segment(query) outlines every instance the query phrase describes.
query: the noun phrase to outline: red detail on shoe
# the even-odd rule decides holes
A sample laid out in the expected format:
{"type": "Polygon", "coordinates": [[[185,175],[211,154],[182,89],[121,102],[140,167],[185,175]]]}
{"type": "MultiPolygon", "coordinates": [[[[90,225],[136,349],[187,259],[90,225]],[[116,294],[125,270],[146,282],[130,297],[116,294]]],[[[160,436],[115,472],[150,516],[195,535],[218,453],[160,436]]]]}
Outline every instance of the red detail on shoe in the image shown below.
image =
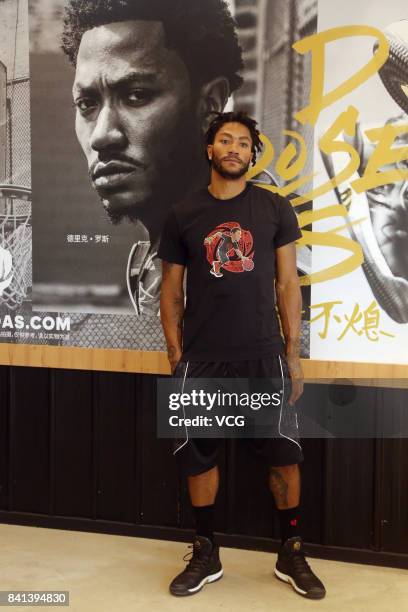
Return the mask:
{"type": "Polygon", "coordinates": [[[297,519],[293,519],[290,521],[290,525],[293,526],[297,526],[297,519]]]}

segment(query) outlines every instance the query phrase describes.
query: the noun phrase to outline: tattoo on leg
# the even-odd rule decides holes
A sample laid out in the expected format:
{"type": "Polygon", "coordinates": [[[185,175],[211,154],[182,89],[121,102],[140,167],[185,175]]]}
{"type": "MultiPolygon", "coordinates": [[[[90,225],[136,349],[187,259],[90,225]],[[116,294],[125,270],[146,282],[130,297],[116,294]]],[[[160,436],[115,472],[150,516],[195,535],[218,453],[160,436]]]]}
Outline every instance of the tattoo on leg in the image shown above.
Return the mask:
{"type": "Polygon", "coordinates": [[[274,468],[270,468],[270,476],[269,480],[271,489],[275,499],[276,504],[278,507],[286,507],[288,504],[288,483],[284,479],[280,472],[274,468]]]}

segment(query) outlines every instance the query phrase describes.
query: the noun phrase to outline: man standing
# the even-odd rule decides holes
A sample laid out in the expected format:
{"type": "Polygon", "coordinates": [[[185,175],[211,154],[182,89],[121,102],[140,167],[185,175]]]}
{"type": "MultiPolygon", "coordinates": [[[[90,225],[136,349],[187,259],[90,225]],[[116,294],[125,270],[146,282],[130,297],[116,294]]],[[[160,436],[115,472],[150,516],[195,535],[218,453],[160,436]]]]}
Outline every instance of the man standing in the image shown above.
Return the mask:
{"type": "MultiPolygon", "coordinates": [[[[238,377],[272,379],[291,379],[291,390],[284,389],[276,438],[245,440],[249,447],[269,466],[269,484],[279,512],[282,541],[275,570],[277,577],[291,584],[297,592],[308,598],[319,599],[325,596],[324,586],[311,570],[305,559],[299,525],[300,476],[298,464],[304,459],[295,430],[283,432],[283,402],[289,402],[290,417],[295,415],[294,403],[303,391],[303,378],[299,356],[301,309],[301,297],[297,273],[295,241],[302,236],[293,209],[288,201],[246,181],[246,172],[262,147],[255,121],[242,113],[217,113],[207,132],[207,154],[211,169],[210,185],[172,207],[164,228],[158,254],[163,259],[163,277],[160,305],[162,321],[172,373],[176,376],[197,378],[238,377]],[[208,274],[208,266],[222,260],[222,274],[208,274]],[[230,243],[227,257],[219,259],[220,247],[228,239],[230,243]],[[275,287],[279,313],[285,341],[281,338],[275,306],[275,287]],[[187,267],[187,302],[184,308],[183,278],[187,267]],[[243,267],[244,258],[252,264],[243,267]]],[[[197,533],[191,559],[183,572],[172,581],[169,589],[173,595],[182,596],[194,594],[206,584],[222,577],[223,572],[213,534],[214,505],[219,483],[217,460],[218,439],[190,439],[187,434],[186,440],[176,448],[175,453],[181,474],[187,476],[197,533]]]]}
{"type": "Polygon", "coordinates": [[[62,48],[75,68],[73,99],[76,110],[76,134],[87,161],[90,179],[110,220],[115,224],[126,218],[142,227],[145,238],[130,253],[128,268],[128,282],[137,314],[158,314],[162,263],[157,259],[157,248],[164,219],[171,205],[208,182],[208,167],[201,153],[210,112],[223,109],[231,93],[241,85],[242,79],[238,74],[243,65],[234,23],[225,0],[69,0],[65,13],[62,48]]]}

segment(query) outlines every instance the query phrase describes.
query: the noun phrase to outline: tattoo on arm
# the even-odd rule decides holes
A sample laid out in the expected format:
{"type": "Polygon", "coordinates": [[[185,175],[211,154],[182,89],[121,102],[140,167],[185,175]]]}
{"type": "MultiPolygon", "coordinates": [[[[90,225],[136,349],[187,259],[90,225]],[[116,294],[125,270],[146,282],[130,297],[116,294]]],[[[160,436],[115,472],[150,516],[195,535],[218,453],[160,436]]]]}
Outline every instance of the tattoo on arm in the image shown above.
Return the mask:
{"type": "Polygon", "coordinates": [[[167,353],[169,360],[173,359],[175,356],[177,352],[177,347],[173,346],[168,346],[167,349],[167,353]]]}
{"type": "Polygon", "coordinates": [[[168,344],[167,349],[169,360],[177,360],[177,354],[182,350],[182,334],[184,310],[184,293],[182,285],[182,281],[184,270],[178,271],[179,264],[163,261],[162,272],[161,315],[161,319],[168,344]]]}
{"type": "Polygon", "coordinates": [[[287,356],[289,359],[292,358],[299,358],[300,352],[300,337],[296,337],[298,338],[292,338],[287,340],[287,356]]]}
{"type": "Polygon", "coordinates": [[[181,297],[174,298],[175,316],[177,324],[177,326],[180,330],[182,327],[183,318],[184,312],[184,296],[179,296],[181,297]]]}

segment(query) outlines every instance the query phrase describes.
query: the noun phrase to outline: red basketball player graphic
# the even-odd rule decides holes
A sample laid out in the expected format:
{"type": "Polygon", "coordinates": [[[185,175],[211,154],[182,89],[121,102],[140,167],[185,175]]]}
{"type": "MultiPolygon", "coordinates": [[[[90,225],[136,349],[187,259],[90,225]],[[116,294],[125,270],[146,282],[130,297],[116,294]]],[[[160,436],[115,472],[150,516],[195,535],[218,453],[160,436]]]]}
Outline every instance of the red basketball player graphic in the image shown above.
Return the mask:
{"type": "Polygon", "coordinates": [[[207,259],[211,265],[210,273],[216,277],[223,277],[222,269],[232,272],[251,271],[254,267],[253,259],[254,251],[252,251],[253,241],[252,235],[248,230],[244,230],[235,222],[227,222],[220,225],[207,236],[204,240],[207,252],[207,259]]]}

